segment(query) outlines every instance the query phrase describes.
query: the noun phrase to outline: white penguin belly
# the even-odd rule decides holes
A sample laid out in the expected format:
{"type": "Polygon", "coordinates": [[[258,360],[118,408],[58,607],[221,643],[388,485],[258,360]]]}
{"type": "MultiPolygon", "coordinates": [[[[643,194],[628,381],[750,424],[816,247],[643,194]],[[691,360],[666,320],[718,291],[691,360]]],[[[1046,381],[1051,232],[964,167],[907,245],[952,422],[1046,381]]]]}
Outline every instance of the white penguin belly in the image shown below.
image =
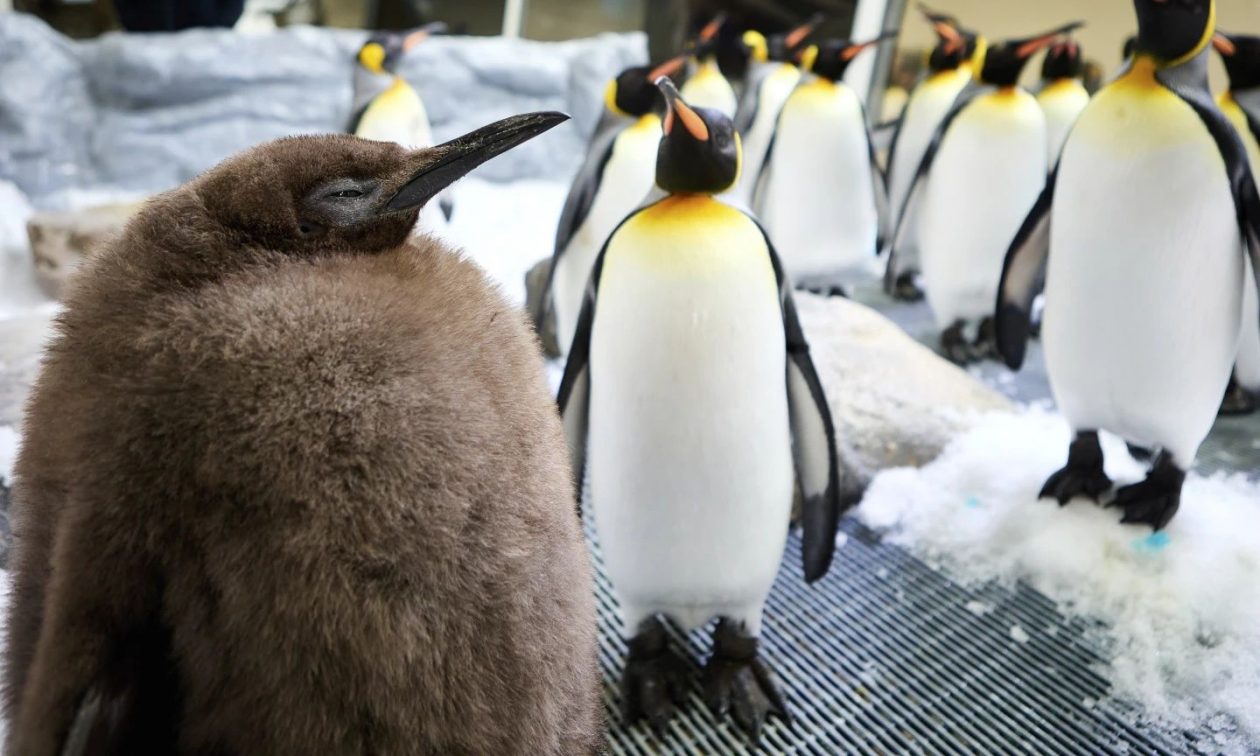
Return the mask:
{"type": "Polygon", "coordinates": [[[1052,219],[1043,338],[1050,381],[1059,407],[1076,430],[1107,429],[1139,444],[1167,449],[1182,468],[1188,467],[1215,419],[1238,346],[1242,271],[1241,240],[1223,159],[1202,121],[1191,107],[1157,83],[1140,60],[1132,74],[1102,91],[1082,115],[1063,151],[1052,219]]]}
{"type": "MultiPolygon", "coordinates": [[[[971,79],[970,73],[965,67],[951,71],[938,73],[917,88],[906,107],[893,161],[890,166],[888,186],[889,190],[891,219],[895,223],[901,219],[906,198],[928,145],[941,121],[946,116],[958,95],[971,79]]],[[[917,259],[919,211],[915,211],[904,220],[905,229],[898,255],[908,263],[908,258],[917,259]]]]}
{"type": "Polygon", "coordinates": [[[761,80],[756,115],[746,134],[740,135],[745,156],[738,188],[738,196],[745,202],[751,201],[754,188],[763,168],[767,150],[774,136],[779,114],[801,77],[800,71],[794,65],[782,64],[761,80]]]}
{"type": "Polygon", "coordinates": [[[927,299],[940,328],[946,328],[958,320],[973,321],[992,315],[1004,258],[1009,246],[1044,186],[1046,178],[1045,120],[1034,98],[1022,90],[1008,90],[981,96],[960,114],[950,128],[933,163],[923,195],[919,242],[927,299]]]}
{"type": "Polygon", "coordinates": [[[561,349],[567,353],[577,327],[584,294],[594,262],[608,237],[621,222],[642,203],[655,184],[655,160],[661,136],[661,124],[658,116],[650,114],[625,130],[615,140],[611,154],[602,174],[598,190],[587,217],[580,225],[562,255],[556,269],[552,292],[558,340],[561,349]]]}
{"type": "Polygon", "coordinates": [[[1048,165],[1052,168],[1056,165],[1064,143],[1080,114],[1088,104],[1090,99],[1089,94],[1081,84],[1075,80],[1062,80],[1050,84],[1038,96],[1038,101],[1046,118],[1047,128],[1047,149],[1048,165]]]}
{"type": "Polygon", "coordinates": [[[743,620],[754,633],[783,555],[794,485],[786,385],[785,339],[775,275],[760,233],[746,216],[707,197],[670,198],[636,215],[614,236],[605,258],[591,343],[588,467],[591,500],[607,568],[622,605],[627,632],[652,613],[666,613],[689,627],[719,615],[743,620]]]}
{"type": "Polygon", "coordinates": [[[878,219],[868,139],[860,101],[849,87],[820,79],[799,86],[789,99],[780,116],[772,162],[758,204],[761,217],[789,274],[795,279],[865,270],[874,263],[878,230],[878,219]]]}
{"type": "Polygon", "coordinates": [[[683,98],[690,106],[715,109],[733,118],[738,106],[738,100],[729,82],[721,73],[718,64],[711,59],[698,64],[694,74],[686,81],[680,91],[683,98]]]}

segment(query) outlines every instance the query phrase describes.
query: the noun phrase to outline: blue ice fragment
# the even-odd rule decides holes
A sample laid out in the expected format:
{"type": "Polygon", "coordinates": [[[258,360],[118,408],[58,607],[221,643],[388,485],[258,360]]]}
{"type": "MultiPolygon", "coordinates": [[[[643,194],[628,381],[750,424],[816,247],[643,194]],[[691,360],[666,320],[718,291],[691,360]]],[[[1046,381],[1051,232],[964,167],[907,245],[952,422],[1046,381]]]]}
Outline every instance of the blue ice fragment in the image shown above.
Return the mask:
{"type": "Polygon", "coordinates": [[[1140,552],[1157,552],[1168,546],[1170,542],[1169,536],[1164,531],[1159,531],[1138,540],[1134,542],[1134,549],[1140,552]]]}
{"type": "Polygon", "coordinates": [[[974,496],[969,496],[964,503],[967,508],[980,508],[981,504],[980,500],[974,496]]]}

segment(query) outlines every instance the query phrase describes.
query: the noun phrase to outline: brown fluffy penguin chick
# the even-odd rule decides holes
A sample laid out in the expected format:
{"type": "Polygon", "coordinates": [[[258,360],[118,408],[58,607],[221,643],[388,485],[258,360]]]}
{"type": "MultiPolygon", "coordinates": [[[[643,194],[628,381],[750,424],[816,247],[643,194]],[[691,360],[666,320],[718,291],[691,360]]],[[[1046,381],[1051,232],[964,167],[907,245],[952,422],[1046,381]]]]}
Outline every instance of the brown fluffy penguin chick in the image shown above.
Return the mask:
{"type": "Polygon", "coordinates": [[[416,151],[347,136],[291,138],[263,145],[148,203],[114,243],[87,263],[68,299],[28,409],[13,498],[15,550],[5,678],[10,754],[52,756],[65,746],[90,752],[224,754],[563,754],[591,753],[602,743],[592,575],[573,508],[567,449],[529,327],[478,268],[434,240],[408,238],[421,204],[477,164],[564,120],[554,113],[512,118],[433,149],[416,151]]]}

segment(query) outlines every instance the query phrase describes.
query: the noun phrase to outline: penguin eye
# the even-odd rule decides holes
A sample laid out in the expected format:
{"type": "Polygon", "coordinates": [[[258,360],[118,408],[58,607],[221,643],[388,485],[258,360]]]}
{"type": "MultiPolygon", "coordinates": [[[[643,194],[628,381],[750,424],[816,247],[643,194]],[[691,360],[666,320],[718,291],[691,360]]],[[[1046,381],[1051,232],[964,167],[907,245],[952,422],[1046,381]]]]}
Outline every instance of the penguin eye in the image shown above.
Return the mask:
{"type": "Polygon", "coordinates": [[[363,192],[356,189],[347,189],[330,193],[328,196],[336,198],[357,198],[363,196],[363,192]]]}

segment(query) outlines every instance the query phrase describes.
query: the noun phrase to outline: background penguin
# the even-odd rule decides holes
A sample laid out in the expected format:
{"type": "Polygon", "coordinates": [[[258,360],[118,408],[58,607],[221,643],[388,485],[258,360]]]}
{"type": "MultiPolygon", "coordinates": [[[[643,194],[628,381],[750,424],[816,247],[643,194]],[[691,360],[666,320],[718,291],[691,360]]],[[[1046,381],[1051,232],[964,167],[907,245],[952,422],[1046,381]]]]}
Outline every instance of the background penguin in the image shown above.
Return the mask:
{"type": "Polygon", "coordinates": [[[941,331],[941,345],[946,357],[960,364],[992,354],[992,306],[1006,249],[1046,181],[1046,121],[1035,99],[1017,84],[1028,58],[1057,38],[1081,25],[1072,24],[1036,37],[1007,41],[987,51],[978,86],[963,93],[938,128],[923,157],[899,224],[898,241],[906,234],[906,218],[921,210],[918,230],[927,299],[941,331]],[[976,327],[974,337],[965,332],[976,327]]]}
{"type": "Polygon", "coordinates": [[[736,131],[741,134],[744,153],[744,163],[735,194],[743,202],[750,203],[757,179],[760,175],[780,111],[801,78],[801,72],[795,61],[799,47],[824,19],[820,14],[789,32],[765,37],[759,32],[750,30],[744,34],[743,40],[748,49],[751,61],[749,76],[734,119],[736,131]]]}
{"type": "MultiPolygon", "coordinates": [[[[1246,149],[1253,175],[1260,169],[1260,64],[1260,37],[1222,34],[1218,32],[1214,38],[1215,47],[1224,61],[1231,87],[1218,98],[1218,106],[1238,132],[1246,149]]],[[[1235,372],[1241,374],[1242,378],[1231,378],[1221,409],[1222,414],[1248,414],[1256,410],[1256,397],[1240,385],[1260,385],[1260,299],[1251,287],[1244,287],[1244,303],[1241,339],[1235,372]]]]}
{"type": "Polygon", "coordinates": [[[561,214],[555,242],[553,260],[534,321],[542,324],[549,308],[555,313],[558,344],[563,354],[567,352],[575,331],[592,265],[607,238],[621,221],[639,206],[655,185],[654,161],[662,135],[661,118],[656,109],[660,94],[654,83],[658,77],[677,74],[685,63],[686,57],[677,57],[655,68],[635,67],[626,70],[608,84],[605,97],[605,108],[619,117],[593,136],[586,160],[574,179],[561,214]]]}
{"type": "Polygon", "coordinates": [[[666,646],[662,615],[692,629],[718,616],[713,655],[703,670],[703,689],[708,704],[755,734],[768,713],[785,714],[783,700],[756,654],[763,607],[781,561],[796,479],[802,488],[805,576],[812,582],[827,572],[834,551],[836,530],[844,506],[857,500],[841,492],[835,429],[798,320],[790,288],[769,241],[752,217],[712,196],[728,191],[738,178],[740,144],[730,120],[717,111],[689,107],[667,79],[660,80],[669,105],[657,165],[657,183],[666,195],[630,216],[609,239],[596,264],[558,398],[578,472],[586,469],[599,540],[621,608],[630,651],[623,682],[628,720],[645,715],[658,730],[668,724],[686,666],[666,646]]]}
{"type": "Polygon", "coordinates": [[[1042,87],[1036,98],[1045,116],[1047,128],[1048,166],[1052,168],[1057,163],[1060,152],[1070,130],[1080,113],[1089,102],[1090,97],[1082,82],[1083,58],[1079,44],[1070,37],[1059,41],[1048,48],[1042,69],[1042,87]]]}
{"type": "MultiPolygon", "coordinates": [[[[887,158],[890,220],[902,217],[909,191],[923,156],[936,130],[964,88],[971,83],[976,63],[982,62],[985,44],[975,33],[961,29],[955,19],[931,11],[921,4],[920,10],[936,32],[939,41],[928,58],[928,76],[914,89],[898,124],[887,158]]],[[[906,218],[903,238],[896,250],[889,250],[884,288],[897,299],[915,301],[924,295],[915,280],[919,273],[918,214],[906,218]]]]}
{"type": "Polygon", "coordinates": [[[1019,367],[1024,355],[1029,306],[1041,280],[1045,281],[1046,311],[1042,335],[1049,378],[1056,401],[1075,434],[1065,467],[1048,478],[1041,495],[1065,503],[1079,495],[1097,501],[1112,488],[1104,469],[1097,431],[1106,429],[1141,447],[1160,449],[1146,480],[1117,489],[1110,503],[1124,510],[1123,521],[1163,528],[1177,511],[1184,476],[1215,419],[1238,350],[1243,287],[1260,283],[1245,279],[1241,252],[1245,241],[1254,265],[1260,252],[1260,204],[1242,141],[1216,106],[1208,88],[1207,65],[1216,12],[1213,0],[1134,0],[1140,29],[1136,52],[1122,76],[1099,92],[1082,114],[1065,145],[1059,165],[1012,244],[1005,265],[997,307],[999,346],[1009,365],[1019,367]]]}
{"type": "MultiPolygon", "coordinates": [[[[352,116],[347,132],[363,138],[397,143],[409,149],[428,147],[434,144],[432,131],[425,107],[417,92],[397,73],[397,67],[406,53],[431,36],[446,32],[446,24],[436,22],[410,32],[383,31],[374,33],[360,49],[356,59],[352,116]]],[[[428,231],[444,231],[453,210],[452,200],[447,192],[440,198],[440,202],[422,209],[421,226],[428,231]]]]}
{"type": "Polygon", "coordinates": [[[856,56],[892,35],[864,42],[833,41],[807,50],[803,57],[806,80],[795,89],[781,111],[754,202],[757,214],[776,244],[787,272],[798,286],[821,277],[831,278],[866,273],[876,262],[882,225],[887,215],[885,181],[876,160],[862,101],[843,81],[843,75],[856,56]]]}
{"type": "Polygon", "coordinates": [[[707,24],[699,33],[693,47],[691,65],[688,77],[682,88],[682,95],[696,107],[703,107],[717,110],[732,119],[738,109],[738,100],[733,88],[720,69],[717,61],[718,35],[726,17],[720,14],[707,24]]]}
{"type": "Polygon", "coordinates": [[[508,119],[429,151],[343,136],[285,138],[250,150],[147,204],[112,245],[95,254],[76,276],[27,413],[13,499],[15,547],[4,686],[10,754],[51,756],[87,732],[115,742],[91,744],[93,753],[593,753],[598,746],[601,711],[590,566],[574,514],[564,438],[524,319],[475,265],[429,238],[408,238],[420,205],[479,163],[561,122],[564,115],[536,114],[508,119]],[[162,670],[122,689],[114,686],[138,670],[162,670]]]}

